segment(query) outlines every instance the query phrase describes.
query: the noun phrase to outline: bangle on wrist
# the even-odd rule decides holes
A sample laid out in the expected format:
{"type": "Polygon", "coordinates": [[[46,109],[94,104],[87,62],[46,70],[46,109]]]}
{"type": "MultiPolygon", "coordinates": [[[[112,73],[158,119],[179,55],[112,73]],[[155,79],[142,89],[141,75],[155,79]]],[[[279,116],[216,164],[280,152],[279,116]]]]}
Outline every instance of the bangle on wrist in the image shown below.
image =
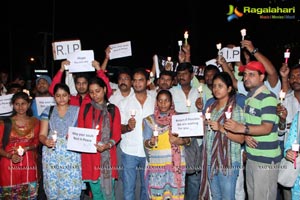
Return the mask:
{"type": "Polygon", "coordinates": [[[109,149],[111,149],[113,145],[112,144],[111,142],[106,143],[109,145],[109,149]]]}
{"type": "Polygon", "coordinates": [[[189,146],[191,145],[191,140],[193,139],[189,138],[188,137],[188,142],[184,145],[189,146]]]}
{"type": "Polygon", "coordinates": [[[249,134],[249,129],[248,125],[245,125],[245,129],[244,134],[249,134]]]}
{"type": "Polygon", "coordinates": [[[258,52],[258,48],[256,48],[250,53],[253,55],[258,52]]]}
{"type": "Polygon", "coordinates": [[[151,144],[151,140],[149,139],[147,144],[148,144],[149,147],[152,148],[155,146],[151,144]]]}

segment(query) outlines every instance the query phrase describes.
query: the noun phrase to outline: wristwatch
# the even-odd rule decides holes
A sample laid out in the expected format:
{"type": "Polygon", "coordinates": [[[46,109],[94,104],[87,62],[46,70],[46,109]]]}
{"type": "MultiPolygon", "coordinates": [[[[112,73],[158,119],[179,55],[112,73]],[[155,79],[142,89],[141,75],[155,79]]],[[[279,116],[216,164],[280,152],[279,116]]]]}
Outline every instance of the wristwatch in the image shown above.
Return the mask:
{"type": "Polygon", "coordinates": [[[247,134],[249,134],[249,129],[248,125],[245,125],[245,129],[244,133],[247,134]]]}
{"type": "Polygon", "coordinates": [[[250,53],[253,55],[258,52],[258,48],[256,48],[250,53]]]}

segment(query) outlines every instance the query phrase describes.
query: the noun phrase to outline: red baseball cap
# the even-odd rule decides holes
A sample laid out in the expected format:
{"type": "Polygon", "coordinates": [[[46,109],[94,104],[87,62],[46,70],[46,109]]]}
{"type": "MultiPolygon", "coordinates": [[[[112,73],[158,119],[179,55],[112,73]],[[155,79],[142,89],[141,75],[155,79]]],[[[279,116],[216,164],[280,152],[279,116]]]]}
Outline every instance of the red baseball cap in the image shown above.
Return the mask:
{"type": "Polygon", "coordinates": [[[240,72],[244,72],[246,68],[250,70],[260,71],[263,75],[265,73],[265,69],[262,63],[257,61],[252,61],[243,66],[240,66],[239,69],[240,72]]]}

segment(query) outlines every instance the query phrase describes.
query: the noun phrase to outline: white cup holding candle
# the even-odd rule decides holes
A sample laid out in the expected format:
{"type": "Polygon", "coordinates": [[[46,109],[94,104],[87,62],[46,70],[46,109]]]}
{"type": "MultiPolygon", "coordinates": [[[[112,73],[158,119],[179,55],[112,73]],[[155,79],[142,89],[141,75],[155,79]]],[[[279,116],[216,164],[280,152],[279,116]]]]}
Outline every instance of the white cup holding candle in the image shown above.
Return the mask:
{"type": "Polygon", "coordinates": [[[233,113],[226,111],[225,114],[226,119],[230,119],[231,118],[231,114],[233,113]]]}
{"type": "Polygon", "coordinates": [[[293,143],[292,146],[292,151],[298,152],[299,151],[299,147],[300,145],[296,143],[293,143]]]}
{"type": "Polygon", "coordinates": [[[134,110],[131,110],[130,114],[132,115],[130,116],[134,118],[136,114],[136,110],[132,109],[134,110]]]}
{"type": "MultiPolygon", "coordinates": [[[[55,129],[52,133],[52,136],[51,137],[54,142],[55,144],[57,140],[57,132],[55,129]]],[[[55,145],[51,148],[54,149],[55,149],[55,145]]]]}
{"type": "Polygon", "coordinates": [[[24,152],[24,150],[20,145],[19,148],[17,150],[19,156],[23,156],[24,152]]]}

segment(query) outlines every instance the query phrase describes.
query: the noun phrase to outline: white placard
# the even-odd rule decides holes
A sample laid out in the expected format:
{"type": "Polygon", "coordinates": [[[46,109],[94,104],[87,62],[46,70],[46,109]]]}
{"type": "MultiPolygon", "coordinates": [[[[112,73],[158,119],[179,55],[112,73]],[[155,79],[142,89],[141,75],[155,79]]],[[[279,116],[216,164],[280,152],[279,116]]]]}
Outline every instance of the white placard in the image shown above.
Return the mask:
{"type": "Polygon", "coordinates": [[[110,55],[110,59],[113,59],[125,57],[132,56],[131,43],[132,42],[129,41],[125,42],[114,44],[109,45],[111,49],[110,55]]]}
{"type": "Polygon", "coordinates": [[[37,107],[38,116],[40,116],[46,107],[49,106],[56,105],[56,103],[53,97],[36,97],[35,99],[37,107]]]}
{"type": "Polygon", "coordinates": [[[217,62],[216,64],[217,60],[216,59],[212,59],[207,61],[206,61],[205,65],[208,66],[208,65],[212,65],[217,66],[217,62]]]}
{"type": "Polygon", "coordinates": [[[181,137],[201,136],[203,136],[203,120],[201,116],[201,113],[190,113],[188,114],[173,115],[172,118],[172,133],[176,133],[181,137]]]}
{"type": "Polygon", "coordinates": [[[92,153],[96,153],[97,151],[96,147],[95,146],[96,142],[96,138],[99,132],[99,130],[95,129],[80,128],[74,127],[69,127],[68,131],[68,135],[67,148],[69,150],[81,152],[92,153]]]}
{"type": "Polygon", "coordinates": [[[95,71],[95,69],[92,65],[92,61],[94,60],[94,54],[93,50],[86,50],[82,51],[77,51],[73,53],[68,55],[67,58],[70,62],[69,68],[69,72],[82,72],[95,71]]]}
{"type": "Polygon", "coordinates": [[[229,48],[225,47],[220,50],[220,55],[221,55],[225,58],[226,62],[238,62],[240,61],[241,49],[240,47],[229,48]]]}
{"type": "Polygon", "coordinates": [[[11,113],[13,109],[12,105],[9,103],[11,103],[11,99],[13,95],[14,94],[8,94],[10,95],[6,95],[0,96],[0,114],[11,113]]]}
{"type": "Polygon", "coordinates": [[[80,40],[68,40],[70,41],[66,41],[54,42],[52,44],[52,51],[54,60],[59,60],[66,59],[69,53],[70,54],[81,50],[81,45],[80,40]]]}

